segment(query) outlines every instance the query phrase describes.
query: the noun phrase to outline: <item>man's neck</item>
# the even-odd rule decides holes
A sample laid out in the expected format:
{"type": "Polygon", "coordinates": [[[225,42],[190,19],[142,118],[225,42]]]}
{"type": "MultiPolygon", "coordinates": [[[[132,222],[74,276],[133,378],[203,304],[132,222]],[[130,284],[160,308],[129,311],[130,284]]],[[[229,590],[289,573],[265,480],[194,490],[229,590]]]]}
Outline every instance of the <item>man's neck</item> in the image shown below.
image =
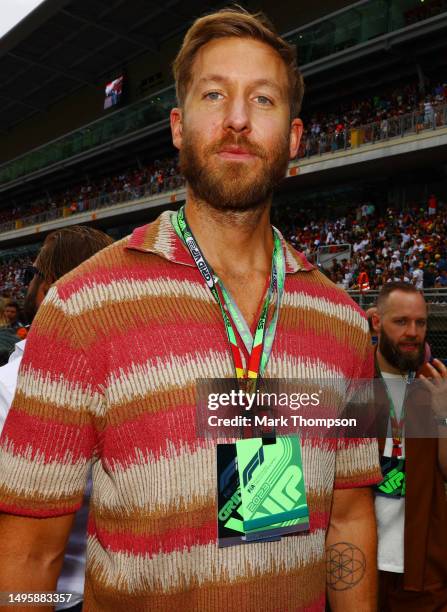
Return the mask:
{"type": "Polygon", "coordinates": [[[381,372],[399,375],[404,376],[409,372],[399,370],[399,369],[389,363],[383,355],[381,354],[380,349],[377,349],[376,356],[378,365],[381,372]]]}
{"type": "Polygon", "coordinates": [[[205,257],[213,269],[218,275],[232,274],[243,275],[255,272],[266,274],[270,273],[273,248],[273,237],[270,222],[270,201],[254,210],[239,212],[220,211],[213,208],[206,203],[196,199],[189,189],[185,210],[187,221],[205,257]]]}

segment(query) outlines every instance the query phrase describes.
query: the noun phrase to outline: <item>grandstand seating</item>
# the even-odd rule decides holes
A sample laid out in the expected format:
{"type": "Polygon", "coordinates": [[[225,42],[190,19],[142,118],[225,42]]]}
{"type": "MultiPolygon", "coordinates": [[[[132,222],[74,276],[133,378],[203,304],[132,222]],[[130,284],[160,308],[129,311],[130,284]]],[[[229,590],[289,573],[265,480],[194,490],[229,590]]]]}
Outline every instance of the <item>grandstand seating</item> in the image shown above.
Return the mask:
{"type": "Polygon", "coordinates": [[[309,120],[305,121],[305,130],[299,154],[301,158],[368,143],[375,142],[410,133],[417,133],[425,129],[447,126],[447,76],[422,92],[416,82],[376,93],[371,97],[350,101],[328,113],[324,110],[313,112],[309,120]]]}
{"type": "MultiPolygon", "coordinates": [[[[354,130],[361,134],[361,140],[370,142],[402,134],[402,125],[415,130],[433,127],[433,123],[447,125],[447,85],[441,80],[430,88],[428,95],[420,94],[417,82],[377,92],[374,96],[351,100],[329,113],[323,110],[314,112],[308,117],[304,114],[305,131],[298,157],[307,157],[353,146],[354,130]]],[[[126,168],[116,175],[97,178],[85,183],[69,186],[63,192],[41,198],[37,201],[18,204],[8,210],[0,210],[0,233],[73,214],[155,194],[180,187],[183,183],[178,170],[177,156],[161,160],[157,160],[145,167],[126,168]]]]}
{"type": "Polygon", "coordinates": [[[69,187],[62,192],[55,194],[51,198],[47,196],[35,202],[21,205],[15,205],[12,209],[0,211],[0,233],[51,219],[70,216],[76,213],[113,205],[118,203],[152,195],[177,188],[184,183],[179,174],[177,157],[170,157],[162,160],[156,160],[152,163],[144,167],[128,169],[112,176],[107,176],[69,187]]]}

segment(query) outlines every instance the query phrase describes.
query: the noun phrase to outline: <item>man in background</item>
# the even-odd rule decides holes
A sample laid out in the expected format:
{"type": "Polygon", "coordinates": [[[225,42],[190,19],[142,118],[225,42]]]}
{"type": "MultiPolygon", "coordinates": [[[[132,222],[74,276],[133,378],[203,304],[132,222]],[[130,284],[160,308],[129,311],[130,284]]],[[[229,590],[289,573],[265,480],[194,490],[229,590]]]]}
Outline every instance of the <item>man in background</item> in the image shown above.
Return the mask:
{"type": "MultiPolygon", "coordinates": [[[[25,300],[25,311],[27,318],[31,323],[51,285],[62,276],[113,242],[107,234],[86,226],[73,226],[53,232],[47,236],[30,272],[30,281],[25,300]]],[[[69,603],[56,605],[56,610],[70,610],[70,612],[81,612],[83,596],[85,568],[86,529],[89,497],[85,497],[83,506],[77,513],[65,553],[64,562],[57,585],[58,593],[73,593],[69,603]]],[[[18,373],[25,347],[26,339],[17,343],[8,363],[0,368],[0,434],[3,428],[16,388],[18,373]]],[[[90,483],[86,486],[86,494],[89,495],[90,483]]]]}
{"type": "Polygon", "coordinates": [[[380,443],[383,483],[376,487],[375,506],[378,530],[378,564],[380,579],[380,612],[396,612],[414,610],[420,612],[440,612],[447,609],[447,506],[444,483],[447,478],[447,439],[446,435],[447,397],[447,369],[440,360],[434,359],[431,365],[424,362],[426,357],[427,307],[423,296],[411,283],[393,282],[385,285],[379,294],[376,311],[372,313],[373,328],[378,335],[378,346],[376,356],[377,376],[383,379],[390,424],[390,437],[380,443]],[[409,385],[423,365],[426,378],[421,377],[430,394],[429,398],[439,427],[439,438],[405,438],[404,420],[413,406],[419,410],[429,407],[416,399],[415,389],[409,385]],[[396,489],[384,485],[396,470],[403,473],[406,485],[396,489]]]}

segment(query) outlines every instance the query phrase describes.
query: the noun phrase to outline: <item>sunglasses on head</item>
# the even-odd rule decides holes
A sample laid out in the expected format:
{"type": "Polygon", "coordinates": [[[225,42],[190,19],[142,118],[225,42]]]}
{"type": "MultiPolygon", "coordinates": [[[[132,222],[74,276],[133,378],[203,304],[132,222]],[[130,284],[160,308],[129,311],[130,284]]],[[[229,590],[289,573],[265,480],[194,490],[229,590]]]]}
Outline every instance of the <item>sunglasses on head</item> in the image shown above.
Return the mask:
{"type": "Polygon", "coordinates": [[[44,275],[34,266],[29,266],[24,269],[23,277],[23,281],[25,285],[29,285],[35,276],[39,276],[40,278],[44,279],[44,275]]]}

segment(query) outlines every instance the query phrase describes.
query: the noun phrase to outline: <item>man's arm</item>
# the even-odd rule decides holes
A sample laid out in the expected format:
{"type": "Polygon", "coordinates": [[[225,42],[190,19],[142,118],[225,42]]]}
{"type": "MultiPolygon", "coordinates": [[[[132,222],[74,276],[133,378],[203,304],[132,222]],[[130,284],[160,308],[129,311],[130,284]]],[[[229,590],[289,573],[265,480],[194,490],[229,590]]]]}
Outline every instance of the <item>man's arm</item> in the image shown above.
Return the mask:
{"type": "Polygon", "coordinates": [[[332,612],[377,612],[377,534],[372,491],[368,488],[354,488],[352,489],[339,489],[334,491],[329,527],[326,539],[326,564],[328,597],[332,612]]]}
{"type": "MultiPolygon", "coordinates": [[[[0,513],[0,592],[15,592],[26,593],[34,591],[54,591],[62,566],[65,549],[75,515],[74,513],[52,518],[30,518],[0,513]]],[[[32,608],[28,606],[13,607],[15,612],[29,612],[32,608]]],[[[39,612],[45,612],[53,610],[53,606],[39,606],[39,612]]],[[[0,612],[11,612],[10,606],[0,606],[0,612]]]]}

